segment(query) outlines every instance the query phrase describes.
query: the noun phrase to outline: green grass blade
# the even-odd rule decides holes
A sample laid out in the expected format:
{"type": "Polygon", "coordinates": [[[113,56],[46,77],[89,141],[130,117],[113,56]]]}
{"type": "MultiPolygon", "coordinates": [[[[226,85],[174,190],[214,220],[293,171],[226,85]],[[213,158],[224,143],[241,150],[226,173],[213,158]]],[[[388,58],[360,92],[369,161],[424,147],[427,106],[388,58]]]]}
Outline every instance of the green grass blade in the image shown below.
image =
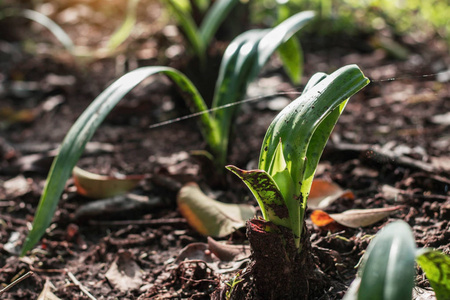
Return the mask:
{"type": "Polygon", "coordinates": [[[177,18],[178,24],[180,25],[193,48],[195,53],[201,59],[205,59],[206,46],[200,36],[198,28],[190,14],[183,10],[183,8],[178,4],[176,0],[167,0],[168,5],[169,4],[177,18]]]}
{"type": "Polygon", "coordinates": [[[134,27],[136,22],[137,6],[140,0],[129,0],[128,4],[125,19],[121,26],[113,33],[108,43],[107,47],[109,51],[113,51],[119,46],[130,36],[131,32],[134,27]]]}
{"type": "Polygon", "coordinates": [[[36,22],[40,24],[49,30],[68,51],[73,55],[75,46],[72,40],[62,28],[52,20],[43,14],[39,13],[39,12],[27,9],[22,10],[10,9],[4,11],[2,18],[20,16],[36,22]]]}
{"type": "MultiPolygon", "coordinates": [[[[22,249],[21,255],[23,255],[35,245],[40,239],[50,224],[66,182],[70,176],[73,168],[84,150],[86,144],[91,138],[98,127],[114,107],[126,94],[143,80],[149,76],[159,73],[165,74],[174,81],[182,91],[185,98],[189,99],[192,105],[195,105],[196,110],[206,110],[206,105],[198,92],[190,81],[181,73],[172,68],[164,67],[144,67],[128,73],[123,76],[116,81],[97,97],[78,119],[69,131],[61,145],[58,156],[54,160],[43,191],[35,216],[32,229],[28,235],[22,249]]],[[[204,130],[209,130],[214,131],[208,113],[201,116],[204,126],[204,130]]]]}
{"type": "Polygon", "coordinates": [[[259,47],[258,54],[258,58],[257,62],[254,66],[254,68],[252,76],[256,77],[260,70],[266,63],[270,57],[280,45],[287,41],[297,32],[310,21],[314,18],[315,14],[313,11],[305,11],[294,15],[281,23],[270,31],[261,41],[258,46],[259,47]]]}
{"type": "Polygon", "coordinates": [[[388,225],[380,231],[369,245],[363,258],[361,266],[358,272],[361,279],[358,295],[358,300],[411,300],[412,296],[412,290],[414,286],[415,266],[415,258],[416,246],[412,232],[408,224],[403,221],[396,221],[388,225]]]}
{"type": "Polygon", "coordinates": [[[416,258],[418,263],[425,273],[426,276],[429,280],[432,287],[435,292],[437,300],[441,300],[450,299],[450,257],[441,252],[428,249],[422,249],[419,253],[416,258]]]}
{"type": "Polygon", "coordinates": [[[279,46],[278,51],[280,57],[283,63],[284,69],[290,78],[290,79],[295,85],[300,83],[303,71],[303,67],[304,63],[303,59],[303,51],[299,41],[294,35],[288,40],[284,43],[279,46]]]}
{"type": "Polygon", "coordinates": [[[240,1],[238,0],[217,0],[212,6],[205,16],[205,17],[199,29],[200,36],[202,40],[204,45],[208,45],[218,29],[220,25],[224,20],[230,12],[235,5],[240,1]]]}

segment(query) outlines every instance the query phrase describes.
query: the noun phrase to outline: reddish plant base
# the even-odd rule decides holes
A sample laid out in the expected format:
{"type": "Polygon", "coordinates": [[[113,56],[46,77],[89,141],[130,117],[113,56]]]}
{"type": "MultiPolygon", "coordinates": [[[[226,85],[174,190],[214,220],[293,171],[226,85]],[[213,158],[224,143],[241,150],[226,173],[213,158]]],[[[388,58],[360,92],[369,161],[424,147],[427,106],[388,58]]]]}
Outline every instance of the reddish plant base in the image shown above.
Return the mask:
{"type": "MultiPolygon", "coordinates": [[[[277,226],[270,222],[258,219],[254,219],[247,222],[247,234],[252,250],[252,261],[240,277],[242,281],[236,285],[230,299],[315,299],[324,294],[328,280],[318,272],[313,258],[309,233],[304,223],[302,241],[302,251],[299,253],[295,245],[293,236],[291,231],[285,228],[277,226]]],[[[211,299],[223,299],[217,293],[217,297],[211,299]]]]}

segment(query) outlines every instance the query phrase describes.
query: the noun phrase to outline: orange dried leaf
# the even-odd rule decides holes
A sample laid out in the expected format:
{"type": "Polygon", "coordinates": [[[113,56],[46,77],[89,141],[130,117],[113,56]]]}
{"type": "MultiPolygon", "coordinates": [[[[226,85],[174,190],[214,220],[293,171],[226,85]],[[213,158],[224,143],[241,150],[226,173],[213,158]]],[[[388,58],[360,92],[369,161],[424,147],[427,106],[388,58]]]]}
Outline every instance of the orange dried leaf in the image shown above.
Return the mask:
{"type": "Polygon", "coordinates": [[[200,233],[206,236],[223,237],[233,232],[237,229],[244,226],[246,221],[255,215],[255,209],[253,206],[244,204],[230,204],[217,201],[204,194],[196,183],[188,183],[181,188],[177,196],[177,202],[179,211],[186,219],[190,226],[200,233]]]}
{"type": "Polygon", "coordinates": [[[333,218],[329,217],[331,216],[325,212],[321,210],[316,210],[312,212],[311,217],[312,222],[316,225],[320,227],[323,227],[330,224],[330,223],[335,222],[333,218]]]}
{"type": "Polygon", "coordinates": [[[310,193],[308,199],[308,207],[312,209],[327,207],[333,202],[339,198],[343,197],[345,198],[354,199],[354,194],[348,190],[344,190],[339,186],[335,183],[326,181],[322,179],[315,179],[312,184],[310,193]]]}

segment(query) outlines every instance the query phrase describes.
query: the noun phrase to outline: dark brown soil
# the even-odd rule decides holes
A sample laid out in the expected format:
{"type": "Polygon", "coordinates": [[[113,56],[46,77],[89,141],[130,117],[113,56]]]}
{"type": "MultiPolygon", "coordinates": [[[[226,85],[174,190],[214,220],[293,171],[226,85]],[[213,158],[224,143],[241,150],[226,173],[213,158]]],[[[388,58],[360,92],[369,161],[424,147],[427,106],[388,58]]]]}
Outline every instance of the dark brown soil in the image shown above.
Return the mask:
{"type": "MultiPolygon", "coordinates": [[[[176,209],[175,188],[162,179],[169,178],[178,183],[197,181],[205,186],[209,183],[197,160],[186,155],[194,150],[205,149],[196,121],[192,119],[152,129],[147,126],[186,114],[178,95],[164,78],[155,76],[149,84],[139,86],[116,107],[94,136],[91,147],[77,164],[81,167],[99,173],[147,174],[152,176],[134,192],[159,200],[157,206],[136,211],[103,213],[87,218],[76,218],[77,209],[91,200],[76,194],[72,180],[68,183],[51,226],[41,242],[29,255],[20,259],[17,255],[33,217],[55,149],[78,116],[101,91],[115,79],[123,58],[131,68],[160,62],[156,58],[150,60],[134,55],[122,55],[119,59],[109,58],[84,64],[56,55],[25,52],[18,42],[2,32],[0,45],[0,213],[0,289],[30,270],[35,273],[2,295],[2,299],[37,299],[48,280],[54,285],[53,293],[61,299],[89,299],[82,286],[97,299],[208,299],[215,290],[224,294],[232,274],[218,274],[201,260],[178,263],[172,262],[186,245],[197,242],[206,242],[206,238],[192,230],[176,209]],[[143,273],[142,281],[136,288],[121,290],[105,276],[113,264],[124,259],[143,273]],[[73,276],[81,283],[74,283],[73,276]]],[[[354,192],[355,200],[339,199],[325,210],[331,214],[354,208],[376,208],[399,204],[403,207],[386,219],[368,227],[355,229],[340,227],[321,229],[307,221],[315,263],[318,271],[329,279],[329,288],[320,299],[341,299],[356,273],[355,267],[368,244],[367,236],[372,235],[389,222],[402,218],[412,226],[418,247],[433,247],[450,254],[450,177],[450,142],[448,113],[450,109],[450,85],[433,74],[444,70],[450,63],[448,48],[434,36],[421,43],[411,43],[408,39],[400,40],[411,52],[406,60],[394,59],[384,49],[373,49],[364,37],[329,40],[311,37],[305,42],[305,80],[318,71],[330,72],[343,65],[355,62],[373,82],[361,92],[352,98],[336,127],[322,158],[317,175],[354,192]],[[395,194],[387,192],[387,186],[398,188],[395,194]],[[447,121],[435,117],[447,113],[447,121]]],[[[277,111],[271,109],[274,97],[244,104],[236,120],[229,162],[244,169],[255,167],[264,133],[277,111]]],[[[250,90],[251,96],[290,91],[289,99],[294,99],[297,95],[283,73],[278,60],[274,58],[250,90]]],[[[227,175],[227,186],[220,199],[227,202],[256,204],[243,184],[231,175],[227,175]]],[[[231,244],[247,243],[243,229],[226,238],[231,244]]],[[[429,283],[418,269],[417,286],[429,289],[429,283]]],[[[17,30],[27,32],[28,24],[20,24],[17,30]]],[[[245,263],[240,272],[246,277],[245,263]]]]}

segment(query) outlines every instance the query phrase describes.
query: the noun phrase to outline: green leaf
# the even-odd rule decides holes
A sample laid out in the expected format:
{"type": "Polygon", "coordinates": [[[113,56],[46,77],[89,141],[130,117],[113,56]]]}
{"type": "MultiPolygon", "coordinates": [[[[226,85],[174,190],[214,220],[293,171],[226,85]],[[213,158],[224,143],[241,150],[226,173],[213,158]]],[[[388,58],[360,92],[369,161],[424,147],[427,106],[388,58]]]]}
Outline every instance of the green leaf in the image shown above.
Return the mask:
{"type": "Polygon", "coordinates": [[[281,23],[270,31],[261,41],[258,46],[258,55],[257,64],[254,65],[253,76],[256,76],[259,72],[259,71],[266,63],[270,57],[280,45],[284,43],[290,39],[293,35],[310,21],[314,18],[315,14],[313,11],[305,11],[296,14],[281,23]]]}
{"type": "Polygon", "coordinates": [[[450,257],[441,252],[428,249],[423,249],[419,251],[416,259],[418,263],[425,273],[426,276],[429,280],[432,287],[435,292],[437,300],[441,300],[450,299],[450,257]]]}
{"type": "Polygon", "coordinates": [[[202,41],[205,46],[209,44],[211,40],[217,31],[220,25],[225,19],[232,9],[240,0],[220,0],[216,1],[208,11],[200,26],[199,33],[202,41]]]}
{"type": "Polygon", "coordinates": [[[283,197],[277,185],[271,176],[266,171],[260,170],[254,170],[246,171],[231,165],[226,166],[226,168],[238,176],[248,187],[253,194],[261,209],[264,218],[271,221],[277,225],[281,225],[288,228],[291,228],[288,209],[285,204],[283,197]]]}
{"type": "MultiPolygon", "coordinates": [[[[21,255],[23,255],[35,245],[43,235],[50,224],[66,182],[70,175],[74,166],[83,152],[86,144],[91,138],[98,127],[118,102],[133,88],[149,76],[159,73],[166,75],[175,82],[188,102],[198,111],[206,110],[206,106],[203,100],[191,81],[178,71],[174,69],[166,67],[142,67],[126,74],[117,80],[98,96],[76,121],[67,134],[60,147],[59,153],[53,162],[49,175],[35,215],[32,229],[27,237],[22,249],[21,255]]],[[[202,114],[201,117],[204,131],[206,136],[215,130],[208,114],[202,114]]]]}
{"type": "Polygon", "coordinates": [[[129,37],[134,26],[136,22],[137,5],[139,2],[139,0],[128,0],[128,4],[125,19],[121,26],[115,31],[108,42],[107,47],[109,51],[113,51],[129,37]]]}
{"type": "Polygon", "coordinates": [[[303,67],[304,63],[303,59],[303,51],[300,43],[298,39],[294,36],[289,39],[289,40],[279,46],[278,52],[283,63],[283,66],[290,79],[295,85],[300,83],[303,71],[303,67]]]}
{"type": "MultiPolygon", "coordinates": [[[[314,13],[310,11],[306,11],[293,16],[274,28],[263,30],[250,30],[238,36],[232,42],[227,48],[221,63],[212,104],[212,108],[224,106],[234,103],[240,100],[244,97],[248,84],[255,79],[261,69],[266,63],[275,50],[314,17],[314,13]]],[[[223,165],[225,161],[229,142],[229,136],[233,119],[239,106],[235,106],[217,111],[214,114],[220,132],[219,138],[215,144],[210,145],[216,156],[218,166],[223,165]]]]}
{"type": "Polygon", "coordinates": [[[408,224],[403,221],[397,221],[389,224],[379,232],[369,245],[362,261],[358,274],[361,279],[358,295],[358,300],[411,300],[412,296],[412,290],[414,286],[416,246],[412,232],[408,224]]]}
{"type": "Polygon", "coordinates": [[[5,9],[2,18],[10,17],[19,16],[23,17],[38,23],[48,29],[58,40],[71,54],[74,54],[75,47],[73,41],[61,27],[52,20],[43,14],[36,11],[26,9],[22,10],[10,9],[5,9]]]}
{"type": "Polygon", "coordinates": [[[199,58],[204,59],[206,47],[203,42],[198,31],[197,25],[189,13],[182,7],[178,1],[174,0],[167,0],[168,5],[169,4],[177,18],[179,24],[183,30],[186,36],[193,48],[195,53],[199,58]]]}
{"type": "Polygon", "coordinates": [[[287,206],[297,210],[289,214],[298,218],[291,220],[293,233],[297,236],[297,246],[300,246],[300,239],[306,202],[312,182],[314,173],[324,147],[335,124],[348,98],[370,82],[356,65],[349,65],[338,70],[328,76],[320,73],[312,78],[312,83],[307,85],[307,91],[280,112],[272,122],[267,131],[261,149],[259,163],[259,169],[268,171],[276,153],[279,139],[283,140],[283,152],[290,175],[295,185],[292,196],[285,199],[287,206]]]}
{"type": "Polygon", "coordinates": [[[331,113],[351,96],[370,82],[356,65],[349,65],[338,70],[320,81],[305,93],[295,100],[278,114],[271,124],[265,136],[261,150],[259,168],[264,170],[268,170],[280,138],[284,144],[284,156],[294,182],[299,183],[303,180],[306,156],[309,144],[314,133],[319,126],[331,113]]]}

